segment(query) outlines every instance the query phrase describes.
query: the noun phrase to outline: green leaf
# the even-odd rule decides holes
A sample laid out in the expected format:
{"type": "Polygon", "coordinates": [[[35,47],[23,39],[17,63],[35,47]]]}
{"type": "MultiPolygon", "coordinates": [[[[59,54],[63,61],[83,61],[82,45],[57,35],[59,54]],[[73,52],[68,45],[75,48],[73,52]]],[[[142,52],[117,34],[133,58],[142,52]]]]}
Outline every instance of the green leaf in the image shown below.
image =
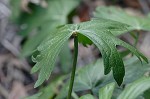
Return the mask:
{"type": "MultiPolygon", "coordinates": [[[[22,30],[21,33],[22,34],[26,36],[26,35],[34,29],[40,26],[41,26],[46,23],[49,22],[53,21],[58,23],[59,21],[59,25],[65,24],[67,21],[67,17],[70,12],[78,5],[80,0],[48,0],[47,3],[48,1],[48,6],[47,8],[43,8],[39,6],[35,5],[31,5],[32,13],[30,14],[24,13],[22,16],[21,20],[20,20],[22,24],[26,24],[28,26],[22,30]]],[[[51,24],[53,24],[52,22],[51,24]]]]}
{"type": "Polygon", "coordinates": [[[145,91],[143,95],[144,99],[149,99],[150,95],[149,92],[150,94],[150,89],[149,89],[145,91]]]}
{"type": "Polygon", "coordinates": [[[46,42],[41,43],[41,45],[36,49],[41,53],[33,58],[37,59],[36,65],[33,67],[32,72],[32,73],[37,72],[40,68],[40,72],[39,75],[38,80],[35,85],[35,87],[37,87],[43,83],[45,79],[48,79],[54,67],[54,64],[59,53],[64,44],[69,38],[69,37],[73,34],[66,29],[68,29],[67,26],[65,26],[63,27],[58,29],[55,34],[51,35],[50,36],[47,40],[46,38],[46,42]],[[42,60],[37,60],[40,58],[42,60]]]}
{"type": "Polygon", "coordinates": [[[42,98],[47,99],[52,99],[55,94],[57,94],[58,91],[59,93],[59,89],[60,85],[64,84],[63,83],[63,79],[64,81],[65,76],[61,76],[63,77],[60,77],[55,80],[52,81],[54,82],[52,82],[47,86],[46,87],[41,89],[41,90],[39,91],[43,93],[37,98],[40,99],[44,99],[42,98]]]}
{"type": "MultiPolygon", "coordinates": [[[[75,78],[74,84],[73,91],[77,92],[80,91],[91,90],[95,87],[97,83],[105,77],[104,72],[103,62],[102,59],[98,59],[97,61],[92,63],[88,65],[83,67],[84,68],[79,68],[76,73],[75,78]]],[[[67,95],[69,87],[69,83],[70,82],[66,83],[64,87],[62,88],[60,92],[56,98],[57,99],[64,99],[67,95]]]]}
{"type": "MultiPolygon", "coordinates": [[[[110,7],[100,6],[102,7],[97,7],[95,13],[94,11],[94,16],[97,18],[102,18],[109,19],[120,22],[127,24],[131,26],[129,30],[127,31],[136,30],[143,30],[150,31],[150,18],[146,17],[140,17],[131,15],[127,13],[123,10],[122,9],[111,6],[110,7]]],[[[120,33],[122,32],[118,33],[121,34],[126,32],[124,32],[120,33]]],[[[118,35],[117,33],[116,35],[118,35]]]]}
{"type": "Polygon", "coordinates": [[[150,17],[150,12],[148,15],[149,19],[150,17]]]}
{"type": "Polygon", "coordinates": [[[137,80],[134,82],[128,85],[124,90],[119,96],[117,99],[136,99],[136,97],[143,93],[145,91],[150,88],[150,77],[144,77],[140,78],[139,80],[137,80]]]}
{"type": "Polygon", "coordinates": [[[29,34],[28,39],[23,46],[22,55],[22,56],[26,56],[24,57],[31,55],[36,48],[47,36],[52,34],[56,29],[57,26],[62,25],[67,23],[67,17],[70,12],[79,4],[79,0],[49,0],[48,3],[48,7],[46,8],[42,8],[38,6],[34,5],[31,7],[33,11],[32,10],[32,14],[27,14],[23,15],[22,21],[21,19],[22,24],[26,24],[27,26],[27,28],[23,29],[21,32],[21,34],[26,35],[31,32],[31,31],[35,29],[40,28],[40,30],[36,30],[38,31],[33,35],[32,36],[30,35],[29,34]],[[25,15],[25,19],[24,17],[25,15]]]}
{"type": "Polygon", "coordinates": [[[8,2],[10,3],[11,11],[12,11],[10,19],[13,21],[18,21],[18,18],[20,14],[21,10],[21,0],[15,0],[8,2]]]}
{"type": "Polygon", "coordinates": [[[59,88],[63,83],[63,79],[64,81],[65,76],[62,76],[58,78],[53,80],[49,85],[45,87],[40,89],[40,90],[37,94],[30,96],[24,99],[52,99],[54,95],[58,93],[59,92],[59,88]]]}
{"type": "Polygon", "coordinates": [[[72,62],[72,56],[70,50],[68,46],[68,41],[65,45],[64,43],[64,46],[61,51],[59,55],[59,59],[61,64],[61,68],[60,66],[62,72],[67,73],[68,73],[71,68],[72,62]]]}
{"type": "MultiPolygon", "coordinates": [[[[141,63],[138,59],[138,58],[134,56],[134,57],[129,58],[125,59],[124,58],[125,70],[126,71],[125,76],[123,82],[122,86],[123,84],[123,86],[133,82],[134,81],[144,76],[146,72],[148,72],[150,69],[150,63],[146,64],[147,63],[142,63],[141,65],[141,63]]],[[[97,95],[98,95],[98,92],[101,87],[109,83],[114,82],[114,80],[111,72],[110,74],[104,77],[97,85],[98,86],[95,86],[92,90],[93,93],[97,95]]],[[[114,98],[112,99],[116,99],[116,95],[117,96],[122,92],[123,88],[119,87],[117,89],[116,87],[113,95],[114,98]]],[[[104,64],[100,63],[99,63],[100,66],[104,64]]]]}
{"type": "Polygon", "coordinates": [[[150,70],[150,63],[146,64],[148,63],[144,63],[140,64],[142,63],[134,56],[134,57],[128,59],[124,61],[125,65],[125,67],[126,75],[125,75],[123,84],[127,84],[132,82],[143,76],[144,74],[150,70]]]}
{"type": "Polygon", "coordinates": [[[28,97],[22,99],[39,99],[39,96],[43,93],[41,92],[38,93],[28,97]]]}
{"type": "Polygon", "coordinates": [[[88,94],[86,95],[85,95],[79,98],[80,99],[95,99],[92,95],[88,94]]]}
{"type": "Polygon", "coordinates": [[[144,56],[133,47],[132,46],[117,38],[109,31],[114,30],[125,30],[125,29],[124,25],[111,21],[102,19],[100,20],[93,20],[88,22],[82,23],[80,25],[80,29],[79,27],[78,32],[89,38],[98,48],[101,52],[102,56],[104,60],[105,72],[103,73],[108,74],[111,70],[112,69],[113,71],[114,79],[117,81],[118,85],[121,85],[123,78],[125,74],[124,65],[120,55],[117,50],[116,47],[118,45],[122,46],[128,49],[140,59],[140,60],[143,59],[148,62],[145,56],[144,56]]]}
{"type": "MultiPolygon", "coordinates": [[[[150,88],[150,77],[143,76],[142,78],[141,76],[141,78],[137,80],[132,83],[131,83],[128,85],[127,86],[119,96],[117,99],[137,99],[137,97],[143,93],[145,91],[150,88]]],[[[99,94],[99,99],[112,99],[112,95],[115,87],[115,83],[111,83],[109,84],[108,84],[100,89],[99,94]]]]}
{"type": "Polygon", "coordinates": [[[88,38],[85,36],[81,34],[78,34],[79,40],[78,38],[79,43],[81,43],[86,47],[88,46],[86,45],[91,45],[92,43],[92,41],[88,38]]]}
{"type": "Polygon", "coordinates": [[[51,22],[49,23],[48,23],[42,26],[40,30],[38,31],[37,32],[35,35],[29,37],[23,46],[22,50],[21,54],[22,52],[22,56],[26,57],[32,54],[33,52],[40,43],[49,35],[51,35],[55,30],[56,32],[56,26],[59,24],[55,22],[51,22]]]}
{"type": "Polygon", "coordinates": [[[73,90],[76,91],[91,90],[94,88],[99,81],[100,80],[104,78],[105,77],[104,74],[104,69],[102,60],[98,60],[94,63],[92,63],[86,66],[85,66],[78,71],[77,72],[75,77],[74,88],[73,90]]]}
{"type": "Polygon", "coordinates": [[[115,86],[115,85],[114,81],[113,83],[108,84],[99,90],[99,99],[111,99],[115,86]]]}
{"type": "MultiPolygon", "coordinates": [[[[106,76],[104,74],[104,68],[102,59],[98,59],[97,61],[92,63],[88,65],[78,69],[76,73],[75,78],[74,84],[73,91],[77,92],[79,91],[92,90],[95,86],[96,88],[96,84],[100,82],[99,81],[104,79],[106,76]]],[[[69,81],[68,84],[67,82],[63,88],[62,88],[60,92],[56,98],[57,99],[63,99],[67,96],[69,85],[69,81]]]]}
{"type": "Polygon", "coordinates": [[[69,87],[69,82],[67,82],[67,83],[63,85],[59,93],[56,97],[55,99],[66,99],[68,93],[69,87]]]}
{"type": "Polygon", "coordinates": [[[118,45],[122,46],[128,49],[134,54],[141,60],[143,59],[144,60],[147,62],[148,62],[146,57],[144,56],[133,47],[132,46],[117,38],[110,32],[113,31],[121,31],[127,29],[128,25],[123,24],[118,22],[105,19],[96,19],[89,21],[78,24],[72,24],[66,25],[59,27],[57,31],[52,35],[48,36],[50,37],[41,43],[37,50],[41,53],[35,57],[34,56],[35,61],[37,58],[37,62],[36,64],[33,68],[32,71],[36,72],[36,71],[40,70],[38,80],[35,85],[35,87],[39,86],[40,85],[44,82],[45,79],[48,79],[54,67],[54,64],[59,53],[64,44],[69,38],[73,33],[79,33],[89,38],[98,48],[101,51],[103,59],[104,59],[105,72],[103,73],[108,74],[111,70],[112,69],[113,70],[113,74],[116,81],[117,81],[118,85],[121,85],[125,73],[124,66],[122,59],[116,48],[117,44],[118,45]]]}

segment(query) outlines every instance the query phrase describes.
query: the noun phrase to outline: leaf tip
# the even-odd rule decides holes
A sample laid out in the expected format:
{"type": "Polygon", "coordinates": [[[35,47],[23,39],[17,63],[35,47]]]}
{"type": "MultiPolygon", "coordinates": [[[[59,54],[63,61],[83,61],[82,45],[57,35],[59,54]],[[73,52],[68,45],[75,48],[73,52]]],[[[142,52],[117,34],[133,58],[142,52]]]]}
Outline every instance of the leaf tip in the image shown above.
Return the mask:
{"type": "Polygon", "coordinates": [[[37,81],[34,86],[34,88],[40,87],[39,86],[43,83],[39,83],[39,81],[37,81]]]}
{"type": "Polygon", "coordinates": [[[118,79],[114,78],[118,86],[121,86],[123,82],[123,79],[119,78],[121,79],[118,79]]]}

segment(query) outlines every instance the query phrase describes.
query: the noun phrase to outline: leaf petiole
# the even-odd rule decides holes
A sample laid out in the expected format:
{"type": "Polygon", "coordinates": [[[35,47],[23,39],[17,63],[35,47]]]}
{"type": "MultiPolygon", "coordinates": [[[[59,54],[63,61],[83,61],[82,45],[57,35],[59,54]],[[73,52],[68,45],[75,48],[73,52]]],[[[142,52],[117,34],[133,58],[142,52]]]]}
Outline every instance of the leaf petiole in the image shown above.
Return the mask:
{"type": "Polygon", "coordinates": [[[70,82],[68,95],[67,99],[71,99],[71,96],[74,82],[75,74],[77,61],[78,53],[78,35],[76,35],[78,34],[74,35],[74,55],[73,66],[71,76],[70,82]]]}

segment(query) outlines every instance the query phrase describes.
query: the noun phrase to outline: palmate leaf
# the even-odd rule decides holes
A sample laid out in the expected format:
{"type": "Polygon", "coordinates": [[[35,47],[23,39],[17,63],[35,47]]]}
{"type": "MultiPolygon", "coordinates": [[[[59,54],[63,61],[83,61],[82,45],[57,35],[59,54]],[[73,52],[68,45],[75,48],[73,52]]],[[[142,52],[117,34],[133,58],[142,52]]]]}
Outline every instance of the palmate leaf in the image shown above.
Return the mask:
{"type": "MultiPolygon", "coordinates": [[[[149,64],[143,62],[142,65],[139,59],[138,61],[138,58],[134,56],[134,57],[129,58],[124,60],[125,70],[126,71],[125,74],[124,79],[122,84],[123,86],[125,85],[129,85],[127,84],[131,83],[136,80],[142,77],[143,77],[143,74],[144,76],[146,72],[147,73],[150,69],[150,63],[147,63],[149,64]]],[[[109,75],[103,77],[105,78],[99,81],[101,82],[96,85],[98,86],[94,86],[92,89],[92,92],[97,95],[98,95],[98,92],[100,88],[109,83],[114,82],[115,82],[112,75],[112,71],[109,75]]],[[[123,88],[116,86],[117,88],[116,87],[113,95],[113,98],[111,99],[116,99],[117,96],[122,92],[123,88]]],[[[97,64],[101,64],[103,63],[99,63],[97,64]]],[[[94,77],[97,75],[93,76],[94,77]]]]}
{"type": "MultiPolygon", "coordinates": [[[[150,18],[148,17],[140,17],[131,15],[127,13],[123,10],[122,9],[111,6],[109,7],[101,6],[103,7],[98,7],[94,13],[94,17],[98,18],[102,18],[109,19],[123,23],[127,24],[131,26],[129,30],[127,31],[136,30],[143,30],[150,31],[150,18]]],[[[124,32],[120,33],[122,32],[119,33],[121,34],[124,32]]]]}
{"type": "Polygon", "coordinates": [[[103,19],[102,21],[101,19],[99,24],[98,20],[95,20],[88,23],[89,24],[88,26],[86,22],[80,24],[80,30],[79,28],[78,32],[84,35],[90,39],[98,48],[101,52],[102,56],[104,60],[105,72],[103,73],[108,74],[111,70],[111,69],[113,70],[113,74],[116,81],[117,81],[118,85],[122,85],[121,84],[123,80],[124,74],[125,72],[123,62],[120,55],[117,50],[116,47],[118,45],[122,46],[128,49],[133,53],[140,59],[143,58],[146,62],[147,60],[147,59],[133,47],[128,44],[117,38],[110,32],[111,30],[115,30],[120,27],[120,30],[122,25],[120,23],[119,27],[118,24],[112,24],[111,21],[107,20],[107,21],[103,19]],[[110,24],[109,25],[105,25],[105,23],[108,24],[110,24]],[[102,28],[100,27],[102,24],[102,28]],[[113,25],[113,26],[108,26],[111,25],[113,25]],[[116,27],[112,27],[114,26],[115,26],[116,27]],[[95,22],[95,26],[94,24],[95,22]],[[109,30],[110,28],[110,31],[109,30]]]}
{"type": "Polygon", "coordinates": [[[119,96],[117,99],[136,99],[138,95],[139,96],[140,95],[145,91],[150,88],[150,77],[143,77],[139,79],[128,85],[124,90],[119,96]]]}
{"type": "MultiPolygon", "coordinates": [[[[77,70],[75,78],[74,87],[73,91],[77,92],[82,91],[88,90],[92,90],[92,92],[93,94],[98,96],[98,92],[101,93],[103,93],[103,95],[101,94],[103,97],[106,93],[108,97],[110,94],[111,96],[110,92],[107,91],[99,92],[99,88],[101,90],[100,88],[104,89],[103,90],[107,89],[107,87],[105,88],[101,88],[104,86],[107,84],[110,86],[112,85],[107,83],[115,82],[114,81],[113,78],[111,75],[112,74],[106,75],[104,75],[104,68],[102,59],[98,59],[97,61],[87,65],[82,68],[81,68],[78,70],[77,70]]],[[[144,64],[146,63],[141,64],[139,60],[135,57],[132,57],[125,60],[124,61],[126,71],[126,75],[125,75],[123,84],[126,85],[127,85],[140,78],[143,77],[144,74],[150,70],[150,64],[144,64]]],[[[58,83],[54,80],[47,86],[49,87],[42,88],[38,94],[42,93],[40,94],[42,95],[34,95],[30,97],[37,97],[31,99],[42,99],[43,96],[44,98],[45,99],[46,99],[45,94],[46,95],[50,96],[47,99],[51,99],[51,95],[52,97],[55,93],[55,89],[57,89],[57,87],[53,85],[56,84],[61,84],[61,79],[58,79],[58,83]],[[45,91],[43,93],[43,90],[47,90],[45,91]]],[[[64,84],[60,90],[59,88],[59,93],[56,97],[56,99],[65,99],[67,95],[69,86],[69,82],[68,81],[65,85],[64,84]]],[[[116,99],[116,98],[123,90],[124,89],[119,87],[119,88],[120,89],[116,88],[115,89],[113,93],[112,99],[116,99]]],[[[146,91],[144,95],[145,97],[149,97],[149,92],[146,91]]],[[[63,79],[66,79],[65,76],[63,79]]],[[[104,98],[99,98],[102,99],[106,99],[104,98]]],[[[29,98],[30,99],[29,96],[27,99],[29,98]]],[[[150,98],[145,98],[148,99],[150,98]]],[[[119,86],[115,86],[117,87],[119,86]]]]}
{"type": "Polygon", "coordinates": [[[101,80],[105,77],[104,74],[104,70],[103,61],[101,60],[97,60],[97,61],[86,66],[80,69],[76,73],[74,84],[73,90],[76,91],[91,90],[94,88],[99,81],[100,80],[101,80]]]}
{"type": "Polygon", "coordinates": [[[128,28],[128,25],[123,24],[118,22],[105,19],[93,19],[93,20],[77,24],[72,24],[66,25],[59,27],[57,31],[42,43],[37,49],[38,54],[35,57],[34,55],[34,60],[37,62],[35,66],[33,67],[32,72],[36,72],[36,71],[40,70],[38,80],[35,85],[35,87],[37,87],[43,83],[45,79],[48,79],[54,67],[54,65],[56,58],[64,44],[69,38],[73,33],[79,33],[89,38],[98,48],[101,51],[103,59],[104,59],[104,73],[107,74],[111,71],[111,68],[113,70],[113,74],[116,81],[117,81],[118,85],[121,85],[123,78],[125,74],[124,65],[120,55],[117,50],[116,47],[118,45],[122,46],[128,49],[134,54],[141,60],[143,59],[144,60],[147,62],[148,62],[146,57],[145,57],[133,47],[132,46],[117,38],[110,32],[113,31],[123,31],[128,28]]]}
{"type": "MultiPolygon", "coordinates": [[[[111,73],[108,75],[104,75],[104,67],[102,59],[98,59],[96,62],[89,64],[80,69],[76,73],[74,85],[74,89],[73,90],[75,91],[79,91],[92,90],[94,94],[97,94],[98,90],[104,85],[111,82],[114,82],[114,80],[111,73]]],[[[125,85],[134,81],[141,77],[147,72],[150,70],[150,64],[142,63],[141,65],[141,63],[137,58],[137,57],[133,56],[135,57],[129,58],[126,60],[124,60],[124,62],[126,74],[125,73],[123,84],[125,85]]]]}
{"type": "MultiPolygon", "coordinates": [[[[150,88],[150,77],[146,77],[144,76],[137,80],[132,83],[131,83],[128,85],[127,86],[119,96],[117,99],[138,99],[136,98],[140,95],[149,88],[150,88]]],[[[99,99],[111,99],[112,94],[114,90],[115,84],[116,83],[111,83],[109,84],[108,84],[102,88],[100,89],[99,94],[99,99]]],[[[89,97],[90,95],[90,98],[88,99],[93,99],[94,96],[93,96],[89,94],[88,94],[89,97]]],[[[81,97],[87,97],[87,95],[86,95],[85,95],[83,96],[81,97]]],[[[85,99],[87,98],[82,98],[85,99]]]]}
{"type": "Polygon", "coordinates": [[[69,38],[69,37],[73,34],[66,29],[68,29],[67,26],[65,26],[57,30],[56,33],[52,35],[51,33],[50,37],[46,40],[46,42],[41,43],[41,44],[37,49],[37,50],[40,54],[35,57],[36,58],[35,61],[37,62],[34,67],[33,67],[31,71],[32,73],[35,72],[40,69],[39,77],[37,83],[36,81],[35,87],[39,86],[40,85],[44,82],[44,80],[49,78],[50,75],[52,70],[53,70],[55,61],[60,51],[63,46],[63,45],[69,38]]]}
{"type": "Polygon", "coordinates": [[[150,63],[146,64],[148,63],[144,63],[140,64],[142,63],[134,56],[135,57],[129,58],[128,59],[124,61],[125,66],[126,74],[124,78],[124,84],[127,84],[132,82],[143,76],[146,72],[150,71],[150,63]]]}

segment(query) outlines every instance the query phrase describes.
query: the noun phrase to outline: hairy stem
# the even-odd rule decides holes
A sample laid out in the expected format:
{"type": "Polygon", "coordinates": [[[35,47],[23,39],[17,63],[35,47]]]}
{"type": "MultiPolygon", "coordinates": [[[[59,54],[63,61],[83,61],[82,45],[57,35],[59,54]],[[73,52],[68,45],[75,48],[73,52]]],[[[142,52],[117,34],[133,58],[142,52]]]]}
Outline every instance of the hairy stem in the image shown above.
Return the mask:
{"type": "Polygon", "coordinates": [[[78,51],[78,37],[76,34],[74,37],[74,55],[73,66],[72,70],[70,83],[69,87],[68,98],[66,99],[71,99],[71,96],[74,82],[75,74],[77,61],[78,51]]]}

